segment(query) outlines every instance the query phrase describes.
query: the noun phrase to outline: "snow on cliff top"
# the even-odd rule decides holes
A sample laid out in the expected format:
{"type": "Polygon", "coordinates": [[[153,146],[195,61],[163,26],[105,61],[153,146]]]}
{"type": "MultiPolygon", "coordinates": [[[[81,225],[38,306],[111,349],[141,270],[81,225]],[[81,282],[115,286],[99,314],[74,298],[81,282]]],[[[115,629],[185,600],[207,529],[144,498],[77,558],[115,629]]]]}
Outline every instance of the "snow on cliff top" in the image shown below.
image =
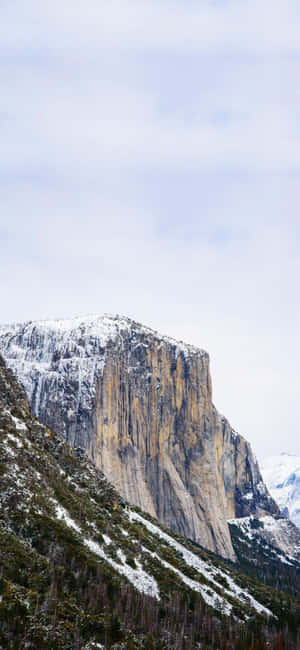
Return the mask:
{"type": "Polygon", "coordinates": [[[187,344],[182,341],[178,341],[174,338],[162,335],[156,331],[124,316],[105,314],[101,315],[97,314],[93,315],[88,315],[65,319],[55,319],[31,321],[0,325],[0,339],[13,336],[20,333],[25,334],[26,339],[32,335],[34,331],[38,331],[42,336],[47,337],[48,333],[57,338],[61,343],[66,344],[74,339],[75,341],[79,338],[93,338],[98,340],[103,347],[110,341],[114,341],[121,337],[123,332],[130,332],[137,334],[153,337],[158,340],[169,344],[177,348],[177,353],[183,352],[185,356],[196,355],[208,355],[205,351],[195,346],[187,344]]]}
{"type": "Polygon", "coordinates": [[[64,382],[72,383],[72,392],[77,395],[75,403],[68,407],[70,417],[79,410],[92,408],[97,379],[103,372],[110,346],[123,347],[125,341],[129,338],[129,347],[131,351],[139,346],[148,347],[153,339],[158,343],[158,347],[165,344],[172,347],[176,358],[182,353],[186,358],[207,356],[207,353],[202,350],[165,336],[161,336],[156,332],[124,316],[98,315],[88,315],[70,319],[35,321],[0,326],[0,351],[9,366],[16,374],[26,391],[35,414],[40,417],[42,404],[45,406],[44,382],[50,383],[52,392],[61,403],[65,399],[64,382]]]}

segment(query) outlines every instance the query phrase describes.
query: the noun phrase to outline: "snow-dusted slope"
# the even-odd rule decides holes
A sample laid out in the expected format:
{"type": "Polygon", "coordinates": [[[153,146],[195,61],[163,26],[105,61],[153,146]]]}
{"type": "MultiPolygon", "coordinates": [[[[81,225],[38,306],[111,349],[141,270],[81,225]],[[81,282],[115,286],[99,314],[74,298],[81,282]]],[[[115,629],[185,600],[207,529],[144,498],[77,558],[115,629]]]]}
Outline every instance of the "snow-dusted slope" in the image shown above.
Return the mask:
{"type": "Polygon", "coordinates": [[[288,516],[300,530],[300,456],[283,453],[282,454],[265,459],[261,467],[262,474],[271,494],[280,507],[282,513],[288,516]]]}

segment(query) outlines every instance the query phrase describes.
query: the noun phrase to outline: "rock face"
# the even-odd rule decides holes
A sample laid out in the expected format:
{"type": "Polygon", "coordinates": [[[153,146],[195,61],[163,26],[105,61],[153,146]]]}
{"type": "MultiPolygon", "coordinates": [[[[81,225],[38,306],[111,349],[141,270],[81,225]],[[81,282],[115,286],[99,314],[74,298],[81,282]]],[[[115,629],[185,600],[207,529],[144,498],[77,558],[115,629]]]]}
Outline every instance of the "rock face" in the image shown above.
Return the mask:
{"type": "Polygon", "coordinates": [[[174,530],[225,557],[234,559],[234,555],[227,520],[250,515],[278,514],[279,510],[267,491],[249,444],[231,428],[227,420],[219,414],[213,405],[208,353],[165,337],[126,318],[96,316],[62,321],[30,322],[0,328],[0,351],[25,387],[33,410],[40,419],[56,430],[73,446],[86,448],[90,457],[129,502],[142,508],[174,530]]]}

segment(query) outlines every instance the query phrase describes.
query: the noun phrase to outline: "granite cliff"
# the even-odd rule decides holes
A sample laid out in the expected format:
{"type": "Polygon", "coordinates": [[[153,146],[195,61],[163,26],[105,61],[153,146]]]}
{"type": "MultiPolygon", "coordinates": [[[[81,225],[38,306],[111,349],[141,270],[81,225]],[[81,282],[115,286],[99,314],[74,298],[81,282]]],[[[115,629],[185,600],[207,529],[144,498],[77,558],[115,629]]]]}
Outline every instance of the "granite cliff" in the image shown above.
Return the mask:
{"type": "Polygon", "coordinates": [[[227,420],[218,413],[213,404],[208,354],[204,351],[163,336],[127,318],[106,316],[94,316],[60,321],[31,322],[0,327],[0,351],[25,387],[34,413],[46,424],[56,430],[74,447],[83,447],[94,462],[130,503],[139,506],[182,535],[223,556],[235,559],[227,520],[252,515],[279,514],[279,510],[266,488],[249,444],[233,430],[227,420]]]}

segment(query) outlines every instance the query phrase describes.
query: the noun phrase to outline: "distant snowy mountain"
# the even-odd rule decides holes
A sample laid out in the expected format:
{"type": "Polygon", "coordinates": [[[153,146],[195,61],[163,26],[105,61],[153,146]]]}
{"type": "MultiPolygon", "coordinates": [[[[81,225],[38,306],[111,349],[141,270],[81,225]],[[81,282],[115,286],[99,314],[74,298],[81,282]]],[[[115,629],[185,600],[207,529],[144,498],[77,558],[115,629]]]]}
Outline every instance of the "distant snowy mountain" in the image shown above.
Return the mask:
{"type": "Polygon", "coordinates": [[[264,480],[272,496],[279,506],[282,513],[288,516],[300,530],[300,456],[283,453],[282,454],[265,459],[261,466],[261,469],[264,480]]]}

